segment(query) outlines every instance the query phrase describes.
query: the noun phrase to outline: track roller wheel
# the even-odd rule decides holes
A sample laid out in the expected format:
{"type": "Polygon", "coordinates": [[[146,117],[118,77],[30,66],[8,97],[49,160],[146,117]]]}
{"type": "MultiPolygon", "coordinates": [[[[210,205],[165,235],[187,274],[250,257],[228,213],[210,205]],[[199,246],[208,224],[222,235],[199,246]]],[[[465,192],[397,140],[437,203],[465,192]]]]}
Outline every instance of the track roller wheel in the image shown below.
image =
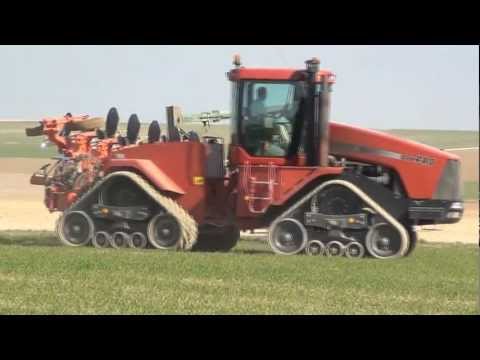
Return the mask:
{"type": "Polygon", "coordinates": [[[142,249],[146,248],[148,241],[146,237],[143,233],[139,232],[134,232],[129,238],[129,247],[132,248],[138,249],[142,249]]]}
{"type": "Polygon", "coordinates": [[[343,256],[345,252],[345,246],[339,241],[334,240],[327,243],[326,248],[326,252],[327,256],[343,256]]]}
{"type": "Polygon", "coordinates": [[[172,216],[163,214],[158,214],[151,219],[148,225],[147,232],[148,236],[148,240],[152,246],[158,249],[173,249],[177,247],[179,243],[181,236],[181,229],[180,225],[176,219],[172,216]]]}
{"type": "Polygon", "coordinates": [[[317,240],[311,240],[313,241],[309,241],[306,247],[306,253],[309,255],[315,255],[313,256],[324,255],[325,253],[325,246],[321,241],[317,240]]]}
{"type": "Polygon", "coordinates": [[[391,225],[387,223],[378,223],[371,227],[366,236],[365,245],[367,250],[374,258],[385,259],[396,257],[401,248],[401,237],[397,230],[391,225]]]}
{"type": "Polygon", "coordinates": [[[93,238],[94,232],[94,223],[88,214],[83,211],[73,211],[66,214],[62,215],[57,224],[57,234],[61,242],[66,245],[76,247],[85,245],[93,238]]]}
{"type": "Polygon", "coordinates": [[[104,231],[98,231],[100,232],[96,232],[92,240],[92,243],[94,247],[99,248],[105,248],[110,247],[111,239],[111,235],[108,233],[104,231]]]}
{"type": "Polygon", "coordinates": [[[276,253],[284,255],[294,255],[304,250],[307,244],[308,238],[307,232],[303,224],[298,220],[291,218],[286,218],[274,222],[270,228],[268,241],[271,247],[274,251],[276,253]]]}
{"type": "Polygon", "coordinates": [[[365,253],[365,249],[363,245],[361,243],[357,242],[352,242],[347,245],[345,249],[345,253],[346,257],[351,258],[361,258],[363,257],[365,253]]]}
{"type": "Polygon", "coordinates": [[[113,248],[119,249],[120,248],[124,248],[128,247],[130,239],[130,235],[124,232],[119,231],[112,234],[110,244],[113,248]]]}

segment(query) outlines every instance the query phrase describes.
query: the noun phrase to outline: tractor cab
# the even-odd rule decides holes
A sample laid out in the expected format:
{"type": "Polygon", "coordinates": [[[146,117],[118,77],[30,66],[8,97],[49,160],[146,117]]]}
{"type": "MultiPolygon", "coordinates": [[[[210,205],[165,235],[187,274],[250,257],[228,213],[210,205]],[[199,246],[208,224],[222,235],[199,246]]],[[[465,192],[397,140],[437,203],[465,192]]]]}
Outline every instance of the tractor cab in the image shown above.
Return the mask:
{"type": "Polygon", "coordinates": [[[307,60],[307,68],[303,70],[289,69],[278,69],[246,68],[241,66],[238,56],[233,60],[236,67],[228,73],[228,77],[232,84],[232,100],[230,165],[241,165],[248,161],[258,164],[301,165],[301,159],[306,158],[306,154],[312,153],[307,162],[312,166],[319,165],[319,159],[329,154],[320,155],[320,142],[328,142],[328,121],[329,101],[321,101],[323,92],[323,98],[327,98],[335,79],[333,73],[318,68],[319,63],[317,59],[307,60]]]}
{"type": "Polygon", "coordinates": [[[228,73],[228,77],[232,84],[231,137],[229,152],[229,166],[232,174],[238,174],[236,214],[240,217],[249,217],[253,214],[263,214],[273,205],[280,204],[289,196],[295,193],[295,187],[301,182],[319,175],[319,171],[331,174],[340,172],[340,168],[330,169],[328,162],[328,120],[330,104],[330,93],[336,76],[328,70],[319,70],[319,62],[316,58],[306,61],[306,69],[250,68],[242,67],[238,55],[234,59],[235,68],[228,73]]]}

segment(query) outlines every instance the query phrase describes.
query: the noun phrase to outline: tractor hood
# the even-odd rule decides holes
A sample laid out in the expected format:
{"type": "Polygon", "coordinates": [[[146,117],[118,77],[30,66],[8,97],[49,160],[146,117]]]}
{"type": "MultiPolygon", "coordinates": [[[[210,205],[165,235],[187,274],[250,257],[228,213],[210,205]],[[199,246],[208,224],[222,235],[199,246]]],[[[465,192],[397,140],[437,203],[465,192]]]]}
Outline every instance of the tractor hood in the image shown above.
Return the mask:
{"type": "Polygon", "coordinates": [[[409,197],[415,199],[425,199],[459,197],[458,191],[459,185],[459,157],[431,146],[408,140],[382,132],[336,122],[330,122],[330,153],[334,155],[357,161],[381,165],[396,170],[401,179],[409,197]],[[450,185],[451,190],[439,189],[446,180],[450,185]],[[442,177],[448,177],[448,179],[442,181],[442,177]]]}

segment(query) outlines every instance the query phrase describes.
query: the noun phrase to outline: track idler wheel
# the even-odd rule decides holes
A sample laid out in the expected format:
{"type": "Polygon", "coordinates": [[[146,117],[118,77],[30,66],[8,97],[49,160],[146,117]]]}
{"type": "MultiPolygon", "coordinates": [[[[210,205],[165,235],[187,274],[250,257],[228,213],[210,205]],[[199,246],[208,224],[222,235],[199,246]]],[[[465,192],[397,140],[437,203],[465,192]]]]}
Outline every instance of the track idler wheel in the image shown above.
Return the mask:
{"type": "Polygon", "coordinates": [[[334,240],[327,243],[326,248],[326,255],[329,256],[343,256],[345,252],[345,245],[339,241],[334,240]]]}
{"type": "Polygon", "coordinates": [[[172,216],[163,214],[158,214],[151,219],[149,223],[147,228],[148,240],[151,245],[155,248],[160,249],[175,249],[179,244],[181,236],[181,229],[180,225],[176,219],[172,216]]]}
{"type": "Polygon", "coordinates": [[[345,249],[345,253],[346,257],[351,258],[361,258],[363,257],[365,253],[365,249],[363,245],[361,243],[357,242],[352,242],[347,245],[345,249]]]}
{"type": "Polygon", "coordinates": [[[268,241],[274,252],[283,255],[293,255],[299,253],[304,250],[307,245],[308,235],[304,225],[298,220],[291,218],[286,218],[274,222],[270,228],[268,241]]]}
{"type": "Polygon", "coordinates": [[[317,240],[311,240],[313,241],[309,241],[306,247],[306,251],[307,255],[311,255],[315,256],[324,255],[325,253],[325,246],[321,241],[317,240]]]}
{"type": "Polygon", "coordinates": [[[61,242],[66,245],[76,247],[85,245],[94,237],[94,223],[88,214],[83,211],[73,211],[66,214],[62,215],[57,224],[57,234],[61,242]]]}
{"type": "Polygon", "coordinates": [[[401,248],[401,237],[396,228],[387,223],[378,223],[371,227],[366,236],[365,245],[367,250],[374,258],[385,259],[396,257],[401,248]]]}
{"type": "Polygon", "coordinates": [[[132,248],[139,249],[143,249],[147,247],[148,242],[147,238],[143,233],[139,232],[134,232],[129,238],[129,247],[132,248]]]}
{"type": "Polygon", "coordinates": [[[129,246],[130,239],[130,235],[125,232],[119,231],[112,234],[110,244],[112,247],[117,249],[121,248],[125,248],[129,246]]]}
{"type": "Polygon", "coordinates": [[[110,247],[111,239],[111,235],[108,233],[104,231],[98,231],[100,232],[96,232],[92,240],[92,243],[94,247],[99,248],[105,248],[110,247]]]}

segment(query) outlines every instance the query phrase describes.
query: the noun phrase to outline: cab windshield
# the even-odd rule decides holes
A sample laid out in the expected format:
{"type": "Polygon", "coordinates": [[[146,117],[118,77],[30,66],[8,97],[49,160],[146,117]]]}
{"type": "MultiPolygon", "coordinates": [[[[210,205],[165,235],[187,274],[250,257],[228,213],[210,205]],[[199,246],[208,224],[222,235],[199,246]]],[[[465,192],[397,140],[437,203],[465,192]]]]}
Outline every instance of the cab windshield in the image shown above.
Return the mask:
{"type": "Polygon", "coordinates": [[[291,142],[293,129],[298,117],[303,92],[302,83],[298,82],[276,82],[244,81],[241,92],[242,96],[240,114],[241,119],[240,126],[240,132],[243,145],[250,155],[274,157],[284,157],[288,152],[291,142]]]}

